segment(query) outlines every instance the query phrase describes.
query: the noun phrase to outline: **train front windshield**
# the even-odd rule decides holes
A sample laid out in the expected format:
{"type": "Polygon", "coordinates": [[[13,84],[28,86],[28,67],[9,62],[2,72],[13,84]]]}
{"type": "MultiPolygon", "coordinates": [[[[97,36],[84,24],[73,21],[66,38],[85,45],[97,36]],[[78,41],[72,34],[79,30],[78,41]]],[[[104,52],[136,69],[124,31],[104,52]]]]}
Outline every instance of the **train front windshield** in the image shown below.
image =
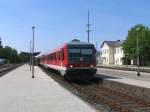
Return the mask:
{"type": "Polygon", "coordinates": [[[89,48],[80,48],[82,49],[78,48],[71,48],[68,50],[69,56],[70,57],[86,57],[94,55],[93,54],[93,49],[89,48]]]}
{"type": "Polygon", "coordinates": [[[84,63],[86,61],[87,62],[91,62],[93,57],[95,56],[95,49],[92,47],[72,47],[68,48],[68,58],[70,61],[77,62],[82,61],[79,59],[83,59],[84,63]]]}

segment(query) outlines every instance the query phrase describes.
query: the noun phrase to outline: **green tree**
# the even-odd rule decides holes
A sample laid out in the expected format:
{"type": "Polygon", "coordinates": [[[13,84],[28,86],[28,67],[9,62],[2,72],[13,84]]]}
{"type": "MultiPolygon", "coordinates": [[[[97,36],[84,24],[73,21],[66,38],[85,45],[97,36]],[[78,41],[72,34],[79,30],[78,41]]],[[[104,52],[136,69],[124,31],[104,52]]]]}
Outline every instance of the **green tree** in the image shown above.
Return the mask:
{"type": "Polygon", "coordinates": [[[18,54],[17,61],[17,62],[21,63],[22,62],[26,62],[26,58],[25,55],[21,54],[18,54]]]}
{"type": "Polygon", "coordinates": [[[7,45],[4,49],[3,47],[3,54],[5,59],[7,59],[7,62],[10,63],[11,63],[12,57],[12,48],[8,46],[7,45]]]}
{"type": "Polygon", "coordinates": [[[25,56],[18,54],[17,50],[8,46],[3,47],[5,48],[1,47],[0,48],[0,59],[6,59],[7,61],[7,63],[20,63],[25,61],[25,56]]]}
{"type": "Polygon", "coordinates": [[[140,59],[140,63],[143,65],[149,64],[150,62],[150,32],[149,28],[144,26],[140,24],[138,25],[137,25],[131,28],[128,32],[127,38],[126,39],[123,44],[123,48],[124,50],[125,56],[134,60],[134,62],[136,62],[137,56],[137,43],[136,45],[137,39],[137,35],[138,33],[139,41],[139,45],[140,59]],[[138,31],[135,29],[140,28],[140,30],[138,31]]]}
{"type": "Polygon", "coordinates": [[[0,48],[0,59],[3,59],[4,58],[3,49],[4,48],[0,48]]]}

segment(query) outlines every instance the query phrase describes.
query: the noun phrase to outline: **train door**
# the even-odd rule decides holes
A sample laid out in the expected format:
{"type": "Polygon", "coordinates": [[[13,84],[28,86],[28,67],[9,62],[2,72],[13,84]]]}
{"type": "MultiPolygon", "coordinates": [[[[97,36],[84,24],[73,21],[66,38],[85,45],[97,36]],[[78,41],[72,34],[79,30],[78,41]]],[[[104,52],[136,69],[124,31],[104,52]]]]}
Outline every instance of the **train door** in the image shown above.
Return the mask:
{"type": "Polygon", "coordinates": [[[46,58],[48,57],[46,55],[44,58],[44,63],[47,64],[46,58]]]}
{"type": "Polygon", "coordinates": [[[60,65],[61,66],[60,69],[61,67],[60,71],[62,77],[63,76],[65,75],[65,70],[63,69],[64,67],[64,57],[65,59],[64,54],[64,49],[61,49],[60,52],[60,65]]]}
{"type": "Polygon", "coordinates": [[[61,53],[62,52],[58,51],[58,65],[61,66],[61,53]]]}
{"type": "Polygon", "coordinates": [[[60,57],[61,55],[60,62],[61,66],[64,66],[64,49],[61,49],[60,54],[61,54],[60,57]]]}

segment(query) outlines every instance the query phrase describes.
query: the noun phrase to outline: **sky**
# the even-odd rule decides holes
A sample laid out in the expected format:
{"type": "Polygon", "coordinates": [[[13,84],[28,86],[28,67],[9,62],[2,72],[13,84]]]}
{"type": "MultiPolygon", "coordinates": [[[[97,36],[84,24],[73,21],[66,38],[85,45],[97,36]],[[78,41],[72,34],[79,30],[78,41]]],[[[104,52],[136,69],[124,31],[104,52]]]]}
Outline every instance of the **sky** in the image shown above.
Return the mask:
{"type": "Polygon", "coordinates": [[[95,44],[97,41],[98,49],[104,40],[124,40],[126,37],[129,29],[137,24],[142,24],[146,26],[150,27],[150,0],[0,0],[0,36],[2,39],[2,44],[5,46],[10,46],[17,49],[19,52],[24,51],[29,52],[29,44],[32,39],[32,26],[35,26],[35,51],[46,52],[55,48],[61,44],[65,42],[71,41],[72,39],[76,38],[82,41],[87,41],[87,32],[86,34],[87,26],[86,28],[87,20],[87,13],[90,9],[90,21],[91,25],[90,42],[95,44]]]}

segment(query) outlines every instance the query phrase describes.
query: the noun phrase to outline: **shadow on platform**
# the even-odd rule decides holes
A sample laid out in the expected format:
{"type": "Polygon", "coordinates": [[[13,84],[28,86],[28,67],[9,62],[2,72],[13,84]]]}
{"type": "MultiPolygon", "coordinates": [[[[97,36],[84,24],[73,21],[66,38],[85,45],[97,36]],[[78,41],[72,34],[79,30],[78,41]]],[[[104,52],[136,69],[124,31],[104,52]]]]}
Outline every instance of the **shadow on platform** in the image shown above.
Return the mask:
{"type": "Polygon", "coordinates": [[[123,78],[111,76],[99,74],[96,74],[96,77],[102,79],[121,79],[123,78]]]}

